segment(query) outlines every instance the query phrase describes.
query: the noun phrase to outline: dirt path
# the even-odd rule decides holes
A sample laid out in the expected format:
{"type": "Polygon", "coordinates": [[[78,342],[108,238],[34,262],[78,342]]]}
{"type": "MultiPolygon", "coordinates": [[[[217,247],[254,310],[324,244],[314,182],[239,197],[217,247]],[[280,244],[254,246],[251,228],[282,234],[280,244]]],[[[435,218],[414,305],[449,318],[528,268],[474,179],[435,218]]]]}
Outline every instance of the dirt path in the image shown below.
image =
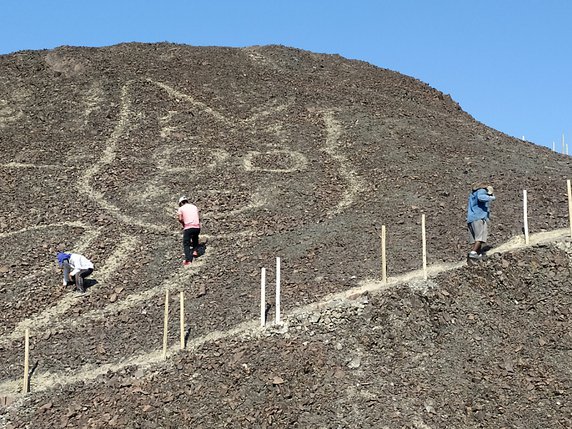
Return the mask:
{"type": "MultiPolygon", "coordinates": [[[[433,265],[428,267],[429,280],[423,282],[423,270],[416,270],[389,278],[386,284],[380,281],[362,281],[359,286],[342,292],[328,295],[319,301],[296,308],[288,309],[286,314],[282,317],[283,323],[279,326],[268,324],[266,328],[260,328],[258,320],[245,321],[225,331],[214,331],[206,335],[190,340],[187,345],[189,350],[206,343],[233,336],[258,337],[268,330],[274,330],[285,334],[289,328],[289,320],[295,316],[310,315],[325,307],[360,305],[356,298],[366,292],[374,294],[406,283],[413,287],[419,287],[420,283],[433,282],[430,278],[442,273],[458,269],[466,265],[465,261],[433,265]]],[[[144,369],[159,365],[169,365],[171,361],[163,359],[162,350],[153,350],[149,352],[129,357],[121,361],[98,366],[86,365],[73,372],[59,373],[46,372],[35,374],[31,382],[31,391],[35,392],[48,390],[56,384],[65,385],[81,381],[90,381],[109,371],[117,371],[128,366],[134,365],[144,369]]],[[[142,293],[102,310],[90,312],[81,317],[88,319],[99,319],[127,306],[133,306],[152,296],[162,293],[165,288],[175,288],[184,277],[191,276],[197,272],[181,270],[160,286],[142,293]]],[[[569,228],[531,234],[529,246],[563,240],[569,240],[569,228]]],[[[523,237],[515,237],[489,252],[491,254],[509,252],[527,247],[523,237]]],[[[21,379],[0,382],[0,395],[15,395],[21,388],[21,379]]],[[[179,344],[173,344],[167,353],[171,355],[178,352],[179,344]]],[[[25,326],[30,326],[35,322],[25,321],[19,325],[18,332],[25,326]]],[[[50,310],[50,316],[57,314],[56,310],[50,310]]],[[[46,318],[44,314],[38,321],[46,318]]]]}

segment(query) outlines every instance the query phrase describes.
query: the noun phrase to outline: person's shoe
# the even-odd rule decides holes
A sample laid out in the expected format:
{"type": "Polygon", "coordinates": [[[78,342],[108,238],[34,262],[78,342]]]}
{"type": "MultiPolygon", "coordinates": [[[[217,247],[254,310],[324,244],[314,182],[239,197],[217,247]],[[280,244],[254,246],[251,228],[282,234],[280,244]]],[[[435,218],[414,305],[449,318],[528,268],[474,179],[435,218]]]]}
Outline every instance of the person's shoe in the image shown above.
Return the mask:
{"type": "Polygon", "coordinates": [[[195,251],[197,250],[193,251],[193,255],[194,257],[198,257],[199,256],[197,251],[195,251]]]}
{"type": "Polygon", "coordinates": [[[482,257],[476,251],[472,251],[468,253],[468,258],[473,259],[479,259],[482,257]]]}
{"type": "Polygon", "coordinates": [[[183,260],[183,265],[186,267],[190,266],[192,262],[193,261],[189,261],[185,260],[184,262],[183,260]]]}

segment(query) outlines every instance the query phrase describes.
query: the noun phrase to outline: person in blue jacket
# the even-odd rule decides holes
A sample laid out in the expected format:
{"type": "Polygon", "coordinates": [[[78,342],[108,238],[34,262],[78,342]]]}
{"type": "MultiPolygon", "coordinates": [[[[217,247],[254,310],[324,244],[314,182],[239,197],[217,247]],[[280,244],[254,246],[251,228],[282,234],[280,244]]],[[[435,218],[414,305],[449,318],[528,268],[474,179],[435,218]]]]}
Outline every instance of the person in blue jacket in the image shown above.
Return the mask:
{"type": "Polygon", "coordinates": [[[468,198],[467,215],[467,222],[469,234],[469,243],[473,246],[467,257],[472,259],[479,259],[482,255],[482,245],[487,242],[490,222],[490,208],[491,202],[495,200],[494,191],[493,186],[487,183],[477,183],[472,187],[472,191],[468,198]]]}

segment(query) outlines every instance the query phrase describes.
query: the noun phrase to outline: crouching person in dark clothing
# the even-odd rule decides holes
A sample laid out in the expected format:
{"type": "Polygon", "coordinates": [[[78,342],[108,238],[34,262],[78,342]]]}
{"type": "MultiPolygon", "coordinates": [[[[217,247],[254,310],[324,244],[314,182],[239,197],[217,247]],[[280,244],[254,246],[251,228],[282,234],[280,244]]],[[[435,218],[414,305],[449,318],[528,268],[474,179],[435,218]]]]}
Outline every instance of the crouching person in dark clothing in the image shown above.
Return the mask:
{"type": "Polygon", "coordinates": [[[84,283],[85,278],[92,274],[94,266],[92,262],[82,255],[74,253],[59,252],[57,255],[59,266],[63,268],[63,285],[66,286],[69,284],[75,284],[76,288],[79,292],[84,293],[86,290],[84,283]]]}

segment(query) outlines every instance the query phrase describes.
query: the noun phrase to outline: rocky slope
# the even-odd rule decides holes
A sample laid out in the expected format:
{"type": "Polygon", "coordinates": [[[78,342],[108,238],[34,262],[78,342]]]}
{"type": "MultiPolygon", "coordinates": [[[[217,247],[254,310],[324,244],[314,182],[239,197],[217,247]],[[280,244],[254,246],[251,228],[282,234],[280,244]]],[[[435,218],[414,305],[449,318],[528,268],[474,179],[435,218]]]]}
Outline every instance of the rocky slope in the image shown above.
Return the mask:
{"type": "MultiPolygon", "coordinates": [[[[371,427],[521,427],[531,417],[542,428],[545,422],[569,423],[570,375],[559,362],[570,356],[570,313],[565,310],[527,322],[530,309],[503,311],[490,306],[516,301],[526,290],[527,257],[543,261],[529,275],[538,277],[569,304],[569,256],[556,249],[536,249],[508,262],[493,259],[475,273],[451,275],[423,294],[404,287],[375,299],[327,328],[317,326],[256,341],[232,338],[180,355],[150,373],[121,364],[127,359],[161,349],[163,290],[186,291],[189,340],[257,318],[260,267],[267,267],[269,281],[274,281],[274,257],[281,256],[284,312],[380,276],[379,226],[388,227],[388,270],[390,277],[421,267],[421,213],[426,215],[429,265],[462,260],[466,251],[464,217],[470,183],[490,179],[497,192],[491,245],[496,245],[522,233],[522,189],[528,189],[530,232],[567,227],[566,180],[572,173],[570,158],[507,136],[478,123],[451,98],[415,79],[359,62],[282,47],[204,48],[166,44],[128,44],[96,49],[65,47],[49,51],[22,52],[0,57],[0,293],[0,386],[9,391],[21,374],[21,345],[24,328],[30,328],[36,380],[49,372],[55,380],[66,380],[105,365],[118,369],[93,383],[68,385],[29,397],[30,411],[20,406],[4,412],[12,426],[59,424],[84,427],[132,422],[132,427],[175,427],[177,421],[214,426],[313,426],[368,427],[358,419],[372,413],[371,427]],[[173,218],[177,199],[184,192],[201,210],[207,253],[186,270],[181,265],[180,231],[173,218]],[[54,260],[57,247],[79,251],[95,261],[96,267],[89,293],[81,297],[61,287],[54,260]],[[534,354],[524,364],[533,374],[519,373],[518,359],[512,361],[511,383],[498,376],[506,349],[516,349],[530,328],[539,335],[525,344],[534,354]],[[550,417],[536,417],[542,406],[518,401],[542,383],[539,404],[553,399],[550,417]],[[488,327],[504,328],[502,337],[483,326],[473,341],[466,333],[482,317],[488,327]],[[356,377],[343,361],[353,352],[364,356],[356,377]],[[432,319],[443,312],[454,303],[459,314],[443,321],[432,319]],[[438,362],[449,362],[451,371],[443,380],[438,362]],[[432,332],[434,325],[449,327],[445,335],[432,332]],[[408,404],[421,405],[427,414],[412,411],[408,404]],[[524,421],[508,415],[525,410],[524,421]],[[560,255],[551,272],[550,254],[560,255]],[[553,337],[554,353],[543,354],[553,337]],[[243,364],[260,372],[253,378],[243,364]],[[367,330],[372,338],[359,343],[367,330]],[[363,391],[355,383],[374,386],[363,391]]],[[[556,306],[556,297],[536,304],[556,306]]]]}
{"type": "Polygon", "coordinates": [[[314,313],[289,317],[285,329],[254,332],[211,342],[172,356],[166,364],[148,369],[131,366],[99,376],[93,383],[75,382],[33,395],[5,411],[6,428],[103,427],[163,428],[188,427],[285,427],[458,428],[569,428],[572,424],[570,357],[572,348],[571,305],[572,246],[569,242],[512,254],[496,255],[485,263],[444,274],[427,282],[413,281],[374,295],[323,308],[314,313]]]}

